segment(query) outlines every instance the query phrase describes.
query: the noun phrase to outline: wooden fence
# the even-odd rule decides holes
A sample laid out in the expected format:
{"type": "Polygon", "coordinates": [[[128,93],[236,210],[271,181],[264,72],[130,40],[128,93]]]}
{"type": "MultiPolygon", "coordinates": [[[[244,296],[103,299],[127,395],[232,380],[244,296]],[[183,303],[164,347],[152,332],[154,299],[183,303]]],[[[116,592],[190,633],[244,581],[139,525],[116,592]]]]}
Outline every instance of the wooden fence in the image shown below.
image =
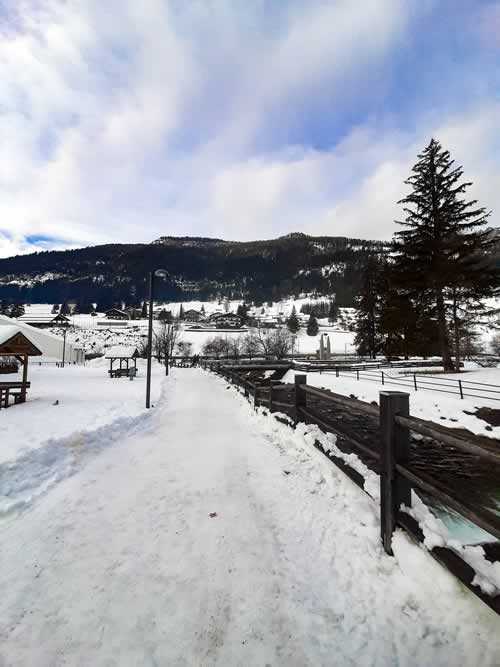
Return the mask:
{"type": "MultiPolygon", "coordinates": [[[[497,542],[482,545],[490,562],[500,558],[500,515],[484,507],[477,507],[457,492],[451,492],[425,473],[412,467],[410,459],[410,433],[417,434],[498,468],[500,483],[500,449],[497,441],[492,440],[490,445],[484,443],[487,439],[463,434],[437,424],[410,416],[409,394],[397,391],[381,391],[379,407],[307,385],[307,375],[295,375],[295,385],[284,385],[269,377],[261,378],[264,371],[285,372],[282,364],[269,364],[265,366],[253,364],[225,365],[203,360],[202,367],[217,373],[239,387],[255,406],[264,406],[271,412],[285,413],[296,422],[316,423],[324,432],[331,432],[341,436],[342,442],[337,441],[337,447],[344,452],[369,455],[375,462],[380,481],[381,541],[386,552],[392,556],[392,535],[398,526],[420,543],[425,539],[417,521],[401,508],[411,508],[411,493],[413,489],[451,509],[495,537],[497,542]],[[314,401],[326,402],[332,408],[365,415],[373,420],[377,420],[380,442],[371,447],[349,434],[343,432],[341,427],[315,408],[314,401]]],[[[488,606],[500,615],[500,596],[492,597],[484,593],[473,582],[476,572],[460,556],[449,548],[435,547],[429,553],[443,565],[488,606]]],[[[355,483],[364,490],[364,477],[349,466],[339,457],[325,452],[317,442],[315,447],[325,455],[355,483]]]]}
{"type": "MultiPolygon", "coordinates": [[[[440,376],[423,375],[416,372],[405,371],[399,375],[395,375],[383,370],[376,370],[369,366],[337,366],[333,368],[319,368],[319,373],[328,374],[334,373],[336,377],[347,377],[351,379],[369,381],[384,385],[394,385],[402,388],[406,387],[415,391],[429,391],[452,394],[461,398],[480,398],[495,401],[500,401],[500,386],[490,383],[482,383],[460,378],[451,378],[440,376]]],[[[397,365],[390,368],[398,368],[397,365]]]]}

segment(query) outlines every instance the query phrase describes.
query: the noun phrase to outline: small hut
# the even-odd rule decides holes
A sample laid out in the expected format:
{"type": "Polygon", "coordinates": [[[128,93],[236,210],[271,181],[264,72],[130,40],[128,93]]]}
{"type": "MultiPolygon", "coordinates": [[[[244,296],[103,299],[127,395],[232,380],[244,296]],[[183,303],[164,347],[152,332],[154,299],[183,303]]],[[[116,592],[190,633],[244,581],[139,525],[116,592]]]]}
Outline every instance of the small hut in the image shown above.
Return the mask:
{"type": "Polygon", "coordinates": [[[139,355],[137,348],[133,346],[112,346],[106,353],[106,357],[105,358],[110,360],[110,368],[108,372],[111,378],[118,377],[124,377],[137,374],[137,359],[139,355]],[[119,366],[114,366],[117,361],[119,366]]]}
{"type": "Polygon", "coordinates": [[[0,408],[8,408],[11,396],[14,400],[14,404],[23,403],[26,401],[26,396],[27,390],[30,386],[28,379],[28,362],[29,356],[40,356],[43,354],[20,329],[14,325],[0,326],[0,357],[13,357],[22,363],[23,367],[22,381],[0,381],[0,408]]]}

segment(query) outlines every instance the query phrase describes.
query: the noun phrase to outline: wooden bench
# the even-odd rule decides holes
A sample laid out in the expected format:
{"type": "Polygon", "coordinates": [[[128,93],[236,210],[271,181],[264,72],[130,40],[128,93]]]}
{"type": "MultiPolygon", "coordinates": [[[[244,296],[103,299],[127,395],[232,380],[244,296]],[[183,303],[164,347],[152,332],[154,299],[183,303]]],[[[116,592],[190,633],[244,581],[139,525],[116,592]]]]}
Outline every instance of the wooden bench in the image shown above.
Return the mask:
{"type": "Polygon", "coordinates": [[[24,384],[21,382],[0,382],[0,409],[9,407],[9,399],[11,395],[14,399],[14,404],[19,404],[26,401],[26,391],[30,388],[31,384],[30,381],[24,384]]]}
{"type": "Polygon", "coordinates": [[[122,377],[128,377],[132,375],[132,373],[135,378],[137,371],[135,368],[128,368],[130,369],[122,368],[115,368],[117,369],[108,370],[108,374],[109,374],[111,378],[122,377]]]}

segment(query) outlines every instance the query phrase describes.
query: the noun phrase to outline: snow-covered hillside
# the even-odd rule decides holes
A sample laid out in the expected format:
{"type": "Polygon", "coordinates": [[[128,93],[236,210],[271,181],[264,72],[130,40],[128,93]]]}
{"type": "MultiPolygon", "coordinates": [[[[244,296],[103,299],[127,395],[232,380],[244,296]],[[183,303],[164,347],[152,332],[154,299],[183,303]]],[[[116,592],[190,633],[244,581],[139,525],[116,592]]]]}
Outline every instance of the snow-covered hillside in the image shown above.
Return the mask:
{"type": "MultiPolygon", "coordinates": [[[[68,341],[85,348],[86,352],[100,354],[114,344],[141,344],[147,336],[148,320],[140,319],[117,323],[106,319],[102,313],[95,317],[85,314],[76,314],[69,317],[73,326],[67,333],[68,341]]],[[[351,353],[355,352],[353,327],[355,320],[356,310],[344,307],[341,311],[341,320],[333,326],[329,324],[327,318],[319,320],[320,333],[327,332],[330,336],[332,351],[340,353],[351,353]]],[[[260,316],[272,320],[281,320],[287,319],[295,306],[298,315],[303,304],[323,300],[323,298],[304,297],[300,299],[289,299],[276,303],[264,305],[254,309],[260,316]]],[[[182,323],[182,340],[192,343],[192,354],[200,354],[205,342],[215,335],[237,337],[244,334],[238,330],[221,332],[192,330],[192,324],[182,323]]],[[[235,313],[241,301],[228,301],[226,306],[216,301],[190,301],[182,304],[185,311],[189,309],[199,310],[203,307],[207,316],[213,313],[222,312],[226,308],[235,313]]],[[[295,354],[314,354],[319,346],[319,337],[308,336],[305,330],[306,315],[303,319],[304,325],[298,333],[294,350],[295,354]]],[[[34,304],[26,307],[26,314],[47,314],[51,312],[52,304],[34,304]]],[[[180,303],[157,304],[157,308],[164,309],[171,312],[175,318],[179,315],[180,303]]],[[[53,328],[52,333],[62,336],[63,329],[53,328]]],[[[155,328],[160,326],[155,320],[155,328]]]]}

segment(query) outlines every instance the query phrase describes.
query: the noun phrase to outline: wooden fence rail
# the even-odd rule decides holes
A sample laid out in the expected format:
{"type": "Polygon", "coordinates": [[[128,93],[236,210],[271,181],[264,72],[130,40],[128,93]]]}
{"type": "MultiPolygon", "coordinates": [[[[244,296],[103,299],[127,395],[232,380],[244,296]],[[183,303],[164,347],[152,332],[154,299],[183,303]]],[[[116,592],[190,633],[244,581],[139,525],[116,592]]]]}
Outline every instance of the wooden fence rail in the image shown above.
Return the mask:
{"type": "MultiPolygon", "coordinates": [[[[260,376],[251,374],[257,371],[253,365],[234,366],[207,362],[204,367],[217,373],[241,388],[246,397],[253,398],[254,407],[265,406],[271,412],[284,412],[296,422],[316,423],[323,431],[335,433],[342,437],[342,446],[336,445],[346,453],[364,453],[377,462],[380,479],[380,493],[381,541],[386,552],[392,556],[392,536],[398,526],[419,542],[424,542],[424,536],[417,522],[404,510],[411,507],[411,491],[416,489],[455,511],[499,540],[500,536],[500,515],[483,507],[476,507],[456,494],[447,490],[420,470],[412,469],[410,457],[410,434],[415,433],[447,445],[478,459],[484,460],[500,469],[500,450],[496,441],[492,441],[491,447],[485,446],[483,439],[470,435],[465,436],[445,427],[410,416],[408,393],[396,391],[381,391],[379,406],[370,404],[307,385],[307,375],[295,374],[295,385],[285,385],[261,376],[264,370],[276,370],[276,364],[258,365],[260,376]],[[376,418],[379,425],[380,441],[372,447],[343,431],[341,427],[308,403],[308,398],[335,406],[340,406],[349,413],[362,414],[372,419],[376,418]]],[[[459,555],[450,549],[441,547],[430,550],[431,555],[462,581],[471,591],[500,615],[500,596],[492,597],[484,593],[473,583],[475,572],[459,555]]],[[[364,478],[338,456],[327,452],[326,456],[364,490],[364,478]]],[[[499,554],[498,541],[493,548],[489,544],[482,545],[488,557],[488,548],[492,554],[499,554]]],[[[316,443],[317,449],[325,454],[320,444],[316,443]]]]}
{"type": "MultiPolygon", "coordinates": [[[[407,388],[417,391],[430,391],[455,395],[461,398],[481,398],[496,401],[500,401],[500,385],[476,382],[462,378],[451,378],[440,376],[423,375],[416,372],[409,372],[396,376],[389,373],[385,370],[378,370],[370,366],[346,365],[342,366],[338,365],[334,367],[320,367],[316,369],[321,374],[334,374],[337,378],[342,377],[373,382],[384,385],[395,385],[401,388],[407,388]]],[[[378,368],[386,368],[383,364],[378,368]]],[[[298,368],[304,368],[301,364],[298,368]]],[[[298,367],[296,363],[295,370],[298,367]]]]}

